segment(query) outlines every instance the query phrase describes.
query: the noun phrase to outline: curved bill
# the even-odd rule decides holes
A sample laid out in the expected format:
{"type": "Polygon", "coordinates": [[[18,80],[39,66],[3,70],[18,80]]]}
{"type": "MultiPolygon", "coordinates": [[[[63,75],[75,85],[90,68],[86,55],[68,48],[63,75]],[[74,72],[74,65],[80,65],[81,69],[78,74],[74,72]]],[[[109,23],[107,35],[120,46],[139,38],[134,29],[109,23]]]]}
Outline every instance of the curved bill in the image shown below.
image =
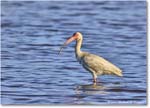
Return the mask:
{"type": "Polygon", "coordinates": [[[65,44],[61,46],[58,54],[60,54],[61,53],[63,49],[66,45],[65,44]]]}
{"type": "Polygon", "coordinates": [[[60,48],[58,55],[59,54],[60,54],[65,46],[67,45],[77,38],[77,37],[73,35],[73,36],[68,39],[67,40],[60,48]]]}

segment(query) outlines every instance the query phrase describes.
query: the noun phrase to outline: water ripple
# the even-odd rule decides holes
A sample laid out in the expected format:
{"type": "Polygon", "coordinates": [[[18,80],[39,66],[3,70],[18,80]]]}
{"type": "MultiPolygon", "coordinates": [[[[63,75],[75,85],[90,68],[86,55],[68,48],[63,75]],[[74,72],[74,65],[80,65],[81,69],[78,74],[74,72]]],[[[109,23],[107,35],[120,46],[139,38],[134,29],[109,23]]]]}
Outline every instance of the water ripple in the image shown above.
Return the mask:
{"type": "Polygon", "coordinates": [[[146,23],[146,2],[142,2],[134,1],[136,2],[125,1],[121,2],[113,1],[61,1],[42,1],[44,2],[36,1],[2,1],[2,20],[1,25],[2,29],[1,32],[2,36],[1,43],[2,41],[1,56],[2,61],[1,66],[2,73],[1,82],[2,90],[1,94],[2,100],[2,104],[43,104],[81,104],[85,105],[102,104],[146,104],[146,92],[147,87],[146,74],[146,23]],[[92,77],[90,73],[83,69],[81,65],[76,60],[74,52],[75,41],[68,45],[59,56],[58,53],[60,46],[64,43],[67,38],[77,31],[82,32],[84,37],[83,42],[82,50],[99,55],[105,58],[122,69],[124,75],[122,78],[114,76],[102,76],[98,77],[98,83],[96,86],[92,84],[92,77]]]}

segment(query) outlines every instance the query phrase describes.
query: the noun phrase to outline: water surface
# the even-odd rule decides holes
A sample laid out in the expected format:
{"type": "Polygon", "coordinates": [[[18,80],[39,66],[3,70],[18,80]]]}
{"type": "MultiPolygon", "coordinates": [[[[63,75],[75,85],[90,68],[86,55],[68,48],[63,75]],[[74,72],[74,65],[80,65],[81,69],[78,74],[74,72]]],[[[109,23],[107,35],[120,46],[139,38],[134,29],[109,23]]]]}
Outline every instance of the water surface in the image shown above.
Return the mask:
{"type": "Polygon", "coordinates": [[[146,83],[147,79],[146,68],[146,2],[126,2],[128,1],[120,2],[96,2],[89,1],[85,2],[81,1],[59,2],[55,1],[51,2],[37,2],[10,1],[6,2],[2,1],[2,11],[1,15],[2,19],[1,41],[2,45],[1,50],[2,68],[1,66],[2,76],[1,80],[2,82],[2,104],[104,104],[108,105],[113,104],[146,104],[146,83]],[[119,67],[123,70],[123,78],[112,76],[101,76],[97,78],[99,82],[97,86],[92,85],[92,77],[90,73],[83,69],[81,65],[76,60],[74,53],[74,48],[75,42],[71,43],[68,47],[66,47],[61,55],[58,55],[59,47],[64,43],[67,38],[77,31],[82,32],[84,37],[82,48],[82,50],[90,52],[101,56],[108,60],[119,67]]]}

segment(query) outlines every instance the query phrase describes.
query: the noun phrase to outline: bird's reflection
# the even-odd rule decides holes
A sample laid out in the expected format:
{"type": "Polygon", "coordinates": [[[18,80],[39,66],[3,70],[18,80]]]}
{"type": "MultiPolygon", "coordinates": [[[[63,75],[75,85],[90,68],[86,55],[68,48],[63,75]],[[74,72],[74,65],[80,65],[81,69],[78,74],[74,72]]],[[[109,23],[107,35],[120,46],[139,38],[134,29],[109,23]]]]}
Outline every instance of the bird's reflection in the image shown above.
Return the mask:
{"type": "Polygon", "coordinates": [[[105,94],[108,92],[104,91],[108,88],[106,87],[101,84],[89,84],[87,85],[80,85],[76,87],[76,93],[79,94],[85,93],[86,94],[105,94]]]}
{"type": "Polygon", "coordinates": [[[116,91],[121,90],[122,86],[121,85],[117,83],[118,84],[114,83],[110,84],[111,83],[107,84],[105,82],[105,85],[101,83],[98,83],[94,84],[80,85],[76,86],[75,93],[76,94],[75,99],[78,104],[78,102],[80,103],[84,102],[84,98],[91,96],[100,97],[100,96],[103,97],[105,95],[111,94],[112,92],[113,90],[113,92],[116,91]]]}

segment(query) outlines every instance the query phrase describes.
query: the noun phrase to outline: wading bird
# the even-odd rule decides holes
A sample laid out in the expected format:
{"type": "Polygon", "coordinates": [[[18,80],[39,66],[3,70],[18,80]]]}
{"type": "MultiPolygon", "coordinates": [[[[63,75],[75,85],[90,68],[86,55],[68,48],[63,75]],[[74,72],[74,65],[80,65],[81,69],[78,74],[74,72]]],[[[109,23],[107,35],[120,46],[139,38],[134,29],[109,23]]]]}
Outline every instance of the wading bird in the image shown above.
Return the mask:
{"type": "Polygon", "coordinates": [[[81,48],[83,37],[81,33],[79,32],[77,32],[73,34],[74,35],[70,37],[64,44],[61,48],[59,54],[62,51],[63,47],[67,45],[73,41],[76,40],[75,53],[76,57],[80,64],[82,64],[82,66],[92,74],[93,78],[93,82],[96,84],[97,81],[96,80],[98,75],[106,75],[104,74],[112,75],[123,76],[122,73],[121,69],[120,69],[113,64],[101,57],[93,54],[87,53],[89,52],[84,52],[80,50],[81,48]]]}

